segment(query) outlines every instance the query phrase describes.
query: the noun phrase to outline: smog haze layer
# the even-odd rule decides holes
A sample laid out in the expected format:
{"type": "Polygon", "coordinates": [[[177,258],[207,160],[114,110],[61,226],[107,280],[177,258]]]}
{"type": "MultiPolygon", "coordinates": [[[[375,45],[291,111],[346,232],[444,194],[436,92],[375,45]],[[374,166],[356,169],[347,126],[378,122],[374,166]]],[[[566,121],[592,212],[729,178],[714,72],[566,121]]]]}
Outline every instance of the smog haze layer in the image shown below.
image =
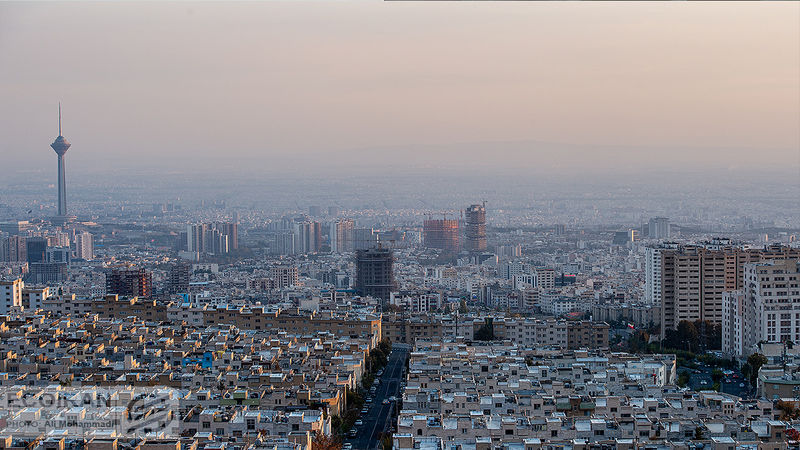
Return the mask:
{"type": "Polygon", "coordinates": [[[137,3],[0,4],[0,133],[3,158],[27,174],[53,165],[49,144],[56,134],[56,102],[64,101],[64,134],[73,144],[67,164],[72,178],[101,173],[135,177],[208,172],[233,176],[345,177],[380,170],[385,176],[447,171],[453,176],[523,174],[557,178],[613,177],[632,174],[702,172],[720,176],[751,171],[796,182],[800,163],[800,10],[798,3],[689,4],[657,3],[596,4],[550,3],[435,4],[423,3],[137,3]]]}

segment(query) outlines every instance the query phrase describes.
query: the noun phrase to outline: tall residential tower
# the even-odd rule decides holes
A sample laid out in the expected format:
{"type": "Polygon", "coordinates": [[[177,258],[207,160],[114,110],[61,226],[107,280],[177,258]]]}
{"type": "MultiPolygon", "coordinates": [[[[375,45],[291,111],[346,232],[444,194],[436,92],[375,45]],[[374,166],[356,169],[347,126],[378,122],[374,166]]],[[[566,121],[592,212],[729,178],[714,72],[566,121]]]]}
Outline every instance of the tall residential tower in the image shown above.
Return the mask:
{"type": "Polygon", "coordinates": [[[669,218],[663,217],[656,217],[650,219],[648,225],[648,237],[651,239],[669,239],[671,235],[670,230],[670,225],[669,218]]]}

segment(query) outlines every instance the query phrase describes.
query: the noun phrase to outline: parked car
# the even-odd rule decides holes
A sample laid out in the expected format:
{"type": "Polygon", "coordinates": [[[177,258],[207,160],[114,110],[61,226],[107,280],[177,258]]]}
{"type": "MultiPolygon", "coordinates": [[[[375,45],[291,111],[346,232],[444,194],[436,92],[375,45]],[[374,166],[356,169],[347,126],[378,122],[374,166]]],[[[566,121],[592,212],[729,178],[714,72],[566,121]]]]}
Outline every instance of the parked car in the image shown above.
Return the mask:
{"type": "Polygon", "coordinates": [[[355,426],[359,427],[363,425],[363,421],[359,419],[358,421],[357,419],[354,423],[355,426]]]}

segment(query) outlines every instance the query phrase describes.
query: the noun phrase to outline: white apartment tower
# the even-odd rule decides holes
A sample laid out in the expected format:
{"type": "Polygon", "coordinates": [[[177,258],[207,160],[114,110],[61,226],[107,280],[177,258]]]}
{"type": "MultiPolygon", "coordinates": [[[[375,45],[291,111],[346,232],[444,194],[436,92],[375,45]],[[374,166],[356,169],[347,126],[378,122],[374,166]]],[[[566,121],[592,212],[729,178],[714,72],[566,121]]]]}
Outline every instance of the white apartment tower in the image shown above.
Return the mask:
{"type": "Polygon", "coordinates": [[[16,310],[19,311],[22,306],[22,292],[24,288],[24,282],[20,278],[12,280],[4,280],[0,281],[0,314],[7,314],[16,310]]]}
{"type": "Polygon", "coordinates": [[[728,354],[738,357],[744,357],[753,354],[751,350],[757,341],[755,339],[756,333],[754,329],[755,321],[755,310],[754,305],[748,303],[747,298],[743,291],[732,291],[723,293],[723,305],[722,338],[721,346],[722,350],[728,354]]]}
{"type": "Polygon", "coordinates": [[[800,260],[785,260],[750,264],[744,265],[745,295],[752,298],[755,306],[755,317],[757,321],[760,339],[769,342],[782,342],[787,341],[800,342],[800,273],[800,260]]]}
{"type": "Polygon", "coordinates": [[[74,252],[74,256],[79,259],[90,260],[94,258],[93,247],[93,235],[90,233],[85,231],[75,235],[74,242],[75,240],[74,252]]]}
{"type": "Polygon", "coordinates": [[[661,257],[661,248],[655,247],[646,247],[645,271],[646,275],[645,286],[645,302],[650,305],[661,304],[661,266],[662,262],[661,257]]]}
{"type": "Polygon", "coordinates": [[[800,259],[786,259],[744,264],[744,281],[742,290],[725,293],[723,298],[722,343],[724,352],[741,358],[755,352],[758,342],[778,343],[787,341],[800,342],[800,259]]]}

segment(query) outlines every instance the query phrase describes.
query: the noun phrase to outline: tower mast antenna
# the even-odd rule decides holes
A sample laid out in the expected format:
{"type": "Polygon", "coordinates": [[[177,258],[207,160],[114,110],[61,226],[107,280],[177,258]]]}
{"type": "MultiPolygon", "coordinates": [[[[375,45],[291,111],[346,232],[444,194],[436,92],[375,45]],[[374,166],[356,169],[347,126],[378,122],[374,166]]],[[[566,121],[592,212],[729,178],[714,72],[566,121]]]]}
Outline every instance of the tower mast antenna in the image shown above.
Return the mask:
{"type": "Polygon", "coordinates": [[[59,132],[59,136],[62,136],[61,114],[61,102],[59,102],[58,116],[59,132]]]}

